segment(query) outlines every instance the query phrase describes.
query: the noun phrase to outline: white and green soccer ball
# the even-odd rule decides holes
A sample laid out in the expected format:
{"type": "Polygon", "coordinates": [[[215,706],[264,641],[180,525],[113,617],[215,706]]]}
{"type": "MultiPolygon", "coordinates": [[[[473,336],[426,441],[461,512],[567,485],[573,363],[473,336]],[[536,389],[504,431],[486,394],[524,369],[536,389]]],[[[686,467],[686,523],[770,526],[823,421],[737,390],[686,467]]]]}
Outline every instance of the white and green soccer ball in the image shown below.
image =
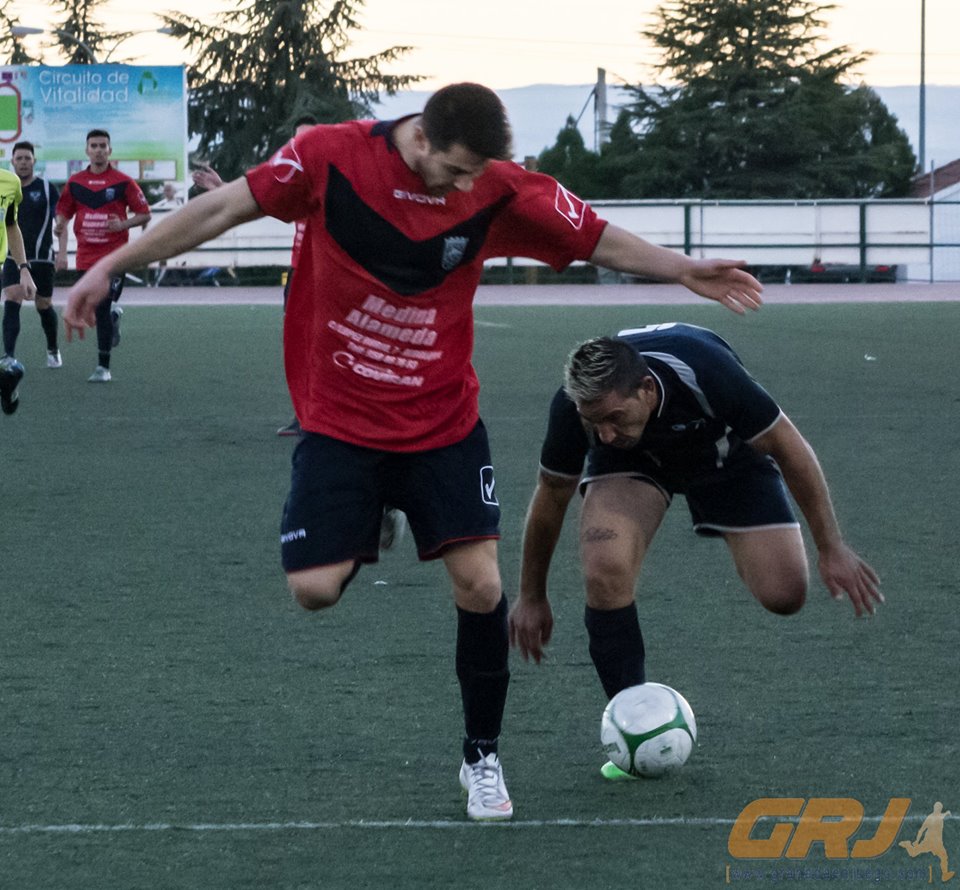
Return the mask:
{"type": "Polygon", "coordinates": [[[618,767],[631,775],[643,777],[658,777],[678,770],[688,759],[696,742],[697,734],[696,721],[690,705],[680,693],[666,685],[650,682],[624,689],[610,700],[603,713],[601,724],[601,743],[608,758],[618,767]]]}

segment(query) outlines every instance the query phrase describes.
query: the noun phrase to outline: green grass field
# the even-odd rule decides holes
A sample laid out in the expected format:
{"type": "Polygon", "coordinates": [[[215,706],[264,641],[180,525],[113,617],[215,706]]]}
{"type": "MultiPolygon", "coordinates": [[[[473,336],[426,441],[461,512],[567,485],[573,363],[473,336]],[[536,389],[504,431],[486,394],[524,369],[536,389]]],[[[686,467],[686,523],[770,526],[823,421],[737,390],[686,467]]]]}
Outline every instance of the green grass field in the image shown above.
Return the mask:
{"type": "MultiPolygon", "coordinates": [[[[39,324],[25,311],[18,355],[27,367],[19,414],[1,418],[3,531],[0,535],[0,889],[5,890],[221,888],[691,888],[771,884],[778,868],[853,866],[815,851],[801,861],[738,862],[726,850],[731,824],[745,805],[759,797],[851,797],[878,817],[892,796],[914,801],[899,837],[911,839],[936,800],[960,814],[957,647],[960,618],[957,350],[960,304],[770,306],[746,319],[713,307],[479,308],[476,357],[503,510],[501,561],[508,592],[515,590],[523,514],[533,485],[546,410],[568,348],[587,336],[658,321],[683,320],[712,327],[727,338],[813,444],[826,470],[847,538],[879,571],[889,603],[875,619],[858,621],[816,582],[805,610],[790,619],[767,614],[742,590],[723,545],[693,536],[682,500],[670,511],[641,577],[638,598],[648,653],[648,677],[680,688],[697,712],[701,744],[683,771],[673,779],[609,785],[599,778],[599,720],[604,701],[587,654],[573,520],[568,522],[552,585],[557,628],[548,663],[538,668],[516,659],[501,748],[516,815],[507,827],[467,824],[457,781],[461,716],[453,663],[455,616],[441,565],[416,563],[410,540],[358,577],[336,610],[309,616],[291,603],[280,568],[277,535],[292,442],[274,435],[290,413],[279,360],[279,309],[272,307],[135,308],[128,311],[109,387],[85,383],[96,359],[93,340],[65,346],[63,370],[45,370],[39,324]],[[758,869],[760,878],[737,877],[742,866],[758,869]]],[[[932,855],[911,860],[897,847],[864,865],[888,871],[839,883],[844,887],[940,883],[932,855]]],[[[960,825],[954,815],[943,832],[952,867],[960,863],[960,825]]]]}

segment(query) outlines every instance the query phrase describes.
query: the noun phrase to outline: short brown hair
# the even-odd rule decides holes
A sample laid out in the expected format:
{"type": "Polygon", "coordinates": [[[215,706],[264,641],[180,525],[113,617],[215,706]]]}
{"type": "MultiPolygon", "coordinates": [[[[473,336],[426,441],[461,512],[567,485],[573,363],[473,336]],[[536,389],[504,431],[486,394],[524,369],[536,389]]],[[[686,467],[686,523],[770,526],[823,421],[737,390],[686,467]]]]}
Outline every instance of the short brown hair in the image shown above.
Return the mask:
{"type": "Polygon", "coordinates": [[[598,337],[582,343],[569,355],[564,370],[564,391],[577,404],[594,402],[613,392],[622,395],[632,394],[642,385],[642,381],[650,375],[649,367],[644,357],[627,341],[611,337],[598,337]]]}
{"type": "Polygon", "coordinates": [[[483,159],[508,160],[512,155],[512,135],[505,108],[496,93],[484,86],[473,83],[458,83],[443,88],[430,97],[423,110],[421,121],[423,131],[433,150],[448,151],[453,144],[459,144],[483,159]]]}

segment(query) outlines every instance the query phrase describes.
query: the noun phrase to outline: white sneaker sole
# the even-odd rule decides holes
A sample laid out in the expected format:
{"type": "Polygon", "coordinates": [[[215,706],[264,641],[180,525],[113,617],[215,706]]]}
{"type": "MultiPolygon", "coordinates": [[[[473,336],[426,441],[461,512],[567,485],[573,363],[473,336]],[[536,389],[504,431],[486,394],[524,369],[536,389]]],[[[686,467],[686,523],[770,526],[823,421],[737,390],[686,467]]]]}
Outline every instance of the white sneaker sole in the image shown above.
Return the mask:
{"type": "Polygon", "coordinates": [[[506,821],[511,819],[513,814],[512,801],[508,800],[498,808],[476,807],[471,812],[469,801],[469,784],[465,777],[462,765],[459,777],[460,784],[463,792],[468,798],[467,809],[468,818],[474,821],[506,821]]]}

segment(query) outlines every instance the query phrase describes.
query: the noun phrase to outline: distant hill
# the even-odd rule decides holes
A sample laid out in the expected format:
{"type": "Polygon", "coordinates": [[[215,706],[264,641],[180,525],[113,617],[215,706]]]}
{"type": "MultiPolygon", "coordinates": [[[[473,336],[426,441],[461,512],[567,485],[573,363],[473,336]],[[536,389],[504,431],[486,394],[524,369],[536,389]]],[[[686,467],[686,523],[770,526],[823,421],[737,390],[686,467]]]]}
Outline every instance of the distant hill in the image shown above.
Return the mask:
{"type": "MultiPolygon", "coordinates": [[[[528,155],[539,155],[542,150],[554,143],[568,116],[580,117],[580,128],[587,146],[594,148],[594,112],[591,94],[593,85],[560,85],[539,84],[497,91],[508,111],[514,132],[515,157],[519,160],[528,155]]],[[[928,170],[931,162],[940,166],[960,157],[960,127],[957,123],[957,110],[960,106],[960,86],[926,86],[926,158],[928,170]]],[[[919,86],[893,86],[875,88],[908,136],[918,154],[919,114],[919,86]]],[[[429,96],[430,91],[409,91],[394,97],[385,97],[376,116],[387,119],[419,111],[429,96]]],[[[615,119],[618,107],[626,100],[622,89],[608,86],[608,121],[615,119]]]]}

